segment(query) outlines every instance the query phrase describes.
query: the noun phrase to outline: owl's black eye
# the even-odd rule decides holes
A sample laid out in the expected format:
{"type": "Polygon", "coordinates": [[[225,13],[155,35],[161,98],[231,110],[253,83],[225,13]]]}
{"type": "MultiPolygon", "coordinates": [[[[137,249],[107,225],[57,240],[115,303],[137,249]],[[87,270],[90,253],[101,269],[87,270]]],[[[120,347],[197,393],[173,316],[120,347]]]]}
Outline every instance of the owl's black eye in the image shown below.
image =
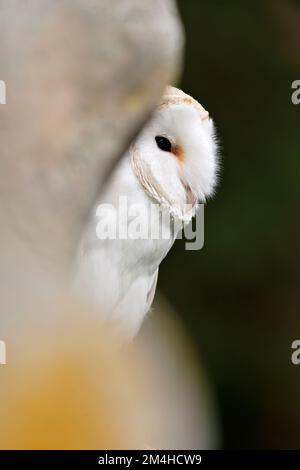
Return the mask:
{"type": "Polygon", "coordinates": [[[172,148],[172,145],[170,141],[166,138],[162,136],[156,136],[155,138],[157,145],[162,151],[171,152],[172,148]]]}

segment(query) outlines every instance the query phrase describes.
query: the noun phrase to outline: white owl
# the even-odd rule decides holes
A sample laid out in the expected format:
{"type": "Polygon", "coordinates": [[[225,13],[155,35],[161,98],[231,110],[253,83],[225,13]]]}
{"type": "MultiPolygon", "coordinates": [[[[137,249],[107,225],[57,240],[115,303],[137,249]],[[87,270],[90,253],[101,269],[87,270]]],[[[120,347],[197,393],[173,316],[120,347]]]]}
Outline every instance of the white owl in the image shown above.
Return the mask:
{"type": "Polygon", "coordinates": [[[156,287],[159,265],[170,249],[183,223],[189,222],[194,213],[193,209],[197,202],[204,202],[207,196],[212,195],[217,179],[217,150],[214,127],[207,111],[195,100],[180,90],[173,87],[168,87],[153,117],[120,162],[87,227],[81,242],[78,257],[76,279],[76,290],[95,306],[104,317],[117,324],[128,337],[133,337],[137,332],[152,303],[156,287]],[[134,220],[135,213],[139,214],[139,225],[147,225],[155,234],[138,237],[130,232],[130,223],[135,227],[134,220]],[[158,227],[162,229],[169,229],[170,236],[156,236],[158,227]],[[108,228],[107,237],[101,235],[100,230],[104,219],[108,228]],[[170,230],[170,220],[173,224],[170,230]]]}

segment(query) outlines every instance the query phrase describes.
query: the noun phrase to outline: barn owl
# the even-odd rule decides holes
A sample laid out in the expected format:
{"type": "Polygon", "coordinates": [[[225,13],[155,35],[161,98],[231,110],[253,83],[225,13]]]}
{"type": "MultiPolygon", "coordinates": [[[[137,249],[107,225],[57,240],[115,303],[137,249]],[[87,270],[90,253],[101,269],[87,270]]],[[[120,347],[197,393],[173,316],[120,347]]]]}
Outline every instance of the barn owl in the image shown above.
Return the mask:
{"type": "Polygon", "coordinates": [[[78,255],[76,281],[77,290],[98,309],[104,317],[119,326],[128,337],[133,337],[138,331],[143,319],[151,307],[155,292],[159,266],[173,244],[182,225],[188,223],[194,214],[197,203],[203,201],[214,192],[217,176],[217,149],[213,122],[208,113],[197,101],[179,89],[169,86],[166,91],[151,120],[126,153],[120,162],[89,222],[81,241],[78,255]],[[172,220],[172,227],[169,231],[170,237],[134,237],[126,232],[138,206],[140,223],[155,224],[164,228],[169,227],[172,220]],[[100,232],[101,224],[100,217],[105,211],[105,223],[111,226],[110,236],[102,236],[100,232]],[[117,235],[113,226],[117,224],[123,233],[117,235]],[[121,197],[126,204],[120,203],[121,197]]]}

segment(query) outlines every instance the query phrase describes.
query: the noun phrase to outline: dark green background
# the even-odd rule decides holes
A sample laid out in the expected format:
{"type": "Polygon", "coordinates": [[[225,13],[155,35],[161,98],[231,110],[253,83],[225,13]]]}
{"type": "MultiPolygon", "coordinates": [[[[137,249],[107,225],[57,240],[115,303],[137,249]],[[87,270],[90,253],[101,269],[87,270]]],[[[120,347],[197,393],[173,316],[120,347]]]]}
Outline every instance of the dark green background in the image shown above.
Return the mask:
{"type": "Polygon", "coordinates": [[[176,308],[195,338],[212,382],[215,386],[220,409],[224,448],[300,448],[300,368],[291,364],[291,344],[294,339],[300,339],[300,226],[299,222],[300,170],[300,107],[291,103],[291,82],[300,78],[300,3],[292,0],[230,0],[179,0],[179,4],[187,36],[184,76],[179,86],[197,99],[209,110],[216,123],[220,142],[222,167],[219,186],[215,197],[207,205],[205,215],[205,248],[200,252],[185,251],[183,243],[179,241],[161,266],[159,286],[176,308]]]}

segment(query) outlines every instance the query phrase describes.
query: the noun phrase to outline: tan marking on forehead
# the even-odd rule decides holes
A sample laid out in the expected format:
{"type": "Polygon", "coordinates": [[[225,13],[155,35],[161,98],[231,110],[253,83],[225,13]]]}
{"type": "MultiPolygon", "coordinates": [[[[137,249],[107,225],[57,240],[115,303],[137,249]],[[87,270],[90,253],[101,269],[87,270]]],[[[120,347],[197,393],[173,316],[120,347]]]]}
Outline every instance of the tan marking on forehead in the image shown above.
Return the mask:
{"type": "Polygon", "coordinates": [[[176,144],[172,146],[172,150],[171,151],[175,156],[181,163],[184,162],[185,158],[185,154],[183,148],[180,144],[176,144]]]}
{"type": "Polygon", "coordinates": [[[207,110],[197,101],[193,98],[185,93],[181,90],[171,86],[168,86],[166,89],[161,101],[159,105],[160,108],[167,107],[171,105],[182,104],[182,103],[191,105],[198,111],[201,119],[204,120],[209,119],[209,114],[207,110]]]}

